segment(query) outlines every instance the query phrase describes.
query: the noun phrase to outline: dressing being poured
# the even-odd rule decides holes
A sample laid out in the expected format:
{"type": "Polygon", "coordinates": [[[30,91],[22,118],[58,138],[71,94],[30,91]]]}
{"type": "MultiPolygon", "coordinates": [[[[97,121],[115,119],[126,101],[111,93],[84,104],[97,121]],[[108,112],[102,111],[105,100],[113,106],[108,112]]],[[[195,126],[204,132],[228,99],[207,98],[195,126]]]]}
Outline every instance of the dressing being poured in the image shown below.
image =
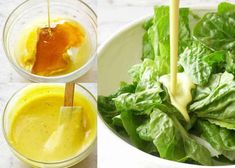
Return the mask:
{"type": "Polygon", "coordinates": [[[178,53],[178,49],[179,31],[179,0],[171,0],[170,9],[170,72],[171,76],[170,91],[172,95],[174,95],[176,94],[177,84],[177,71],[178,53]]]}
{"type": "Polygon", "coordinates": [[[173,105],[179,110],[186,121],[190,121],[190,117],[189,117],[187,109],[188,104],[189,104],[192,100],[191,90],[196,87],[186,73],[178,73],[177,76],[177,80],[176,89],[174,95],[170,91],[170,86],[171,88],[170,81],[171,83],[170,75],[165,75],[161,77],[160,78],[160,82],[168,89],[171,101],[172,106],[173,105]]]}
{"type": "Polygon", "coordinates": [[[50,7],[51,3],[50,5],[50,0],[47,0],[47,5],[48,9],[47,13],[48,11],[48,27],[50,30],[51,26],[51,14],[50,7]]]}
{"type": "Polygon", "coordinates": [[[178,69],[177,65],[178,61],[178,51],[179,29],[179,0],[171,0],[170,9],[170,61],[171,59],[170,64],[171,64],[170,69],[170,75],[166,75],[161,77],[160,80],[163,84],[168,90],[170,97],[172,105],[174,105],[179,111],[187,122],[189,122],[190,118],[187,109],[188,104],[192,101],[192,98],[191,91],[195,86],[187,75],[183,73],[177,73],[178,69]]]}

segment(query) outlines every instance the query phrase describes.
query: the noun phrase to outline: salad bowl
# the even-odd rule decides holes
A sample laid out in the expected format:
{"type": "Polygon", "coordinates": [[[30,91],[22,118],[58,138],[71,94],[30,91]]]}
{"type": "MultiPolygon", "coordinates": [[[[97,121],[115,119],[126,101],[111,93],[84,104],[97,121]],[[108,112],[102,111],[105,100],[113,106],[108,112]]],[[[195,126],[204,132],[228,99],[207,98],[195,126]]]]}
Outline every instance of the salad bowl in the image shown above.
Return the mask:
{"type": "MultiPolygon", "coordinates": [[[[145,31],[143,27],[144,23],[152,16],[146,16],[142,18],[129,24],[125,27],[117,32],[101,46],[98,50],[98,65],[99,69],[98,84],[98,94],[101,95],[107,96],[113,93],[118,89],[120,85],[120,81],[124,81],[129,82],[131,80],[127,72],[133,65],[137,64],[141,61],[143,46],[143,36],[145,31]]],[[[125,168],[193,168],[201,168],[199,167],[207,168],[211,167],[218,168],[234,168],[235,166],[231,165],[225,166],[203,166],[185,163],[181,163],[173,161],[167,160],[151,155],[140,150],[132,145],[129,140],[119,134],[105,122],[100,113],[99,118],[99,132],[102,132],[102,136],[99,135],[99,137],[105,136],[105,138],[100,138],[101,143],[99,145],[103,150],[103,145],[105,143],[104,150],[110,148],[112,151],[112,157],[110,154],[106,154],[100,150],[102,154],[99,154],[101,166],[99,167],[109,168],[107,167],[118,168],[122,167],[125,168]],[[112,159],[112,164],[104,161],[108,158],[112,159]]],[[[216,7],[189,7],[195,15],[202,16],[208,12],[215,11],[216,7]]],[[[189,26],[193,26],[196,24],[192,21],[189,26]]]]}

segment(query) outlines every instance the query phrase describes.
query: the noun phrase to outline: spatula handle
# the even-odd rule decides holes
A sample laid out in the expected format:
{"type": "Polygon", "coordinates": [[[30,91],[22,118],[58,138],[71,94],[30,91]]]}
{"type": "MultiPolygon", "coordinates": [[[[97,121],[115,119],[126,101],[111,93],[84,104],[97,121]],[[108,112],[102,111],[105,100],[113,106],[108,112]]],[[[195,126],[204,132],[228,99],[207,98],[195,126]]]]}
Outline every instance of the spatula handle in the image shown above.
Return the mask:
{"type": "Polygon", "coordinates": [[[65,106],[73,106],[74,94],[75,83],[71,82],[72,83],[66,83],[65,90],[64,105],[65,106]]]}

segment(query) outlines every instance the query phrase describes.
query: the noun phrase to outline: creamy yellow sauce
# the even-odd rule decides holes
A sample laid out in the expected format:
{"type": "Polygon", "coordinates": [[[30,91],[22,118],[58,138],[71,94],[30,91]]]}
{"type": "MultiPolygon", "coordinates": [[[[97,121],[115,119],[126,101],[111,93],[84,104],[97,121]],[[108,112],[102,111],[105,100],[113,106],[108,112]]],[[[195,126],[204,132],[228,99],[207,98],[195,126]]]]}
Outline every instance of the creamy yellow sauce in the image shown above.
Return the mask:
{"type": "Polygon", "coordinates": [[[190,121],[190,118],[188,114],[187,108],[188,104],[192,101],[192,96],[191,91],[195,86],[189,77],[184,73],[178,73],[177,76],[177,81],[175,93],[174,96],[171,92],[170,88],[170,84],[171,80],[170,75],[165,75],[161,77],[160,78],[160,82],[168,89],[168,93],[169,93],[172,105],[174,105],[181,113],[185,119],[186,121],[190,121]]]}
{"type": "Polygon", "coordinates": [[[92,103],[83,95],[77,92],[75,93],[74,106],[81,107],[70,113],[61,115],[61,106],[63,106],[64,98],[64,86],[56,85],[36,84],[24,89],[20,97],[11,105],[12,107],[9,118],[10,122],[10,129],[8,137],[13,147],[24,156],[37,161],[49,162],[65,160],[75,156],[82,151],[93,142],[96,136],[96,109],[92,103]]]}
{"type": "MultiPolygon", "coordinates": [[[[82,43],[79,47],[72,47],[68,49],[66,53],[64,53],[64,57],[68,62],[69,60],[69,65],[70,66],[65,69],[56,71],[53,71],[47,74],[40,74],[38,75],[47,76],[53,76],[64,75],[72,72],[80,68],[87,63],[88,60],[91,55],[92,50],[91,41],[89,36],[83,26],[81,25],[77,22],[73,20],[61,18],[56,19],[50,20],[50,24],[51,28],[53,28],[57,26],[55,25],[61,24],[67,22],[72,25],[79,28],[84,35],[85,35],[84,39],[82,43]]],[[[36,49],[39,36],[39,29],[49,26],[47,25],[47,21],[43,20],[37,20],[34,22],[30,24],[33,25],[26,28],[21,32],[19,37],[17,40],[15,47],[15,52],[16,60],[22,68],[32,73],[32,69],[35,62],[36,49]]]]}
{"type": "Polygon", "coordinates": [[[170,88],[170,92],[174,95],[176,94],[177,76],[177,71],[178,53],[179,27],[179,0],[171,0],[170,3],[170,69],[171,79],[170,88]]]}
{"type": "Polygon", "coordinates": [[[190,78],[184,73],[177,73],[178,71],[177,62],[178,64],[178,52],[179,30],[179,0],[171,0],[170,3],[170,75],[165,75],[160,78],[160,80],[167,89],[170,96],[171,102],[180,112],[183,116],[186,121],[189,122],[190,118],[187,109],[188,104],[192,101],[191,89],[195,87],[190,78]]]}

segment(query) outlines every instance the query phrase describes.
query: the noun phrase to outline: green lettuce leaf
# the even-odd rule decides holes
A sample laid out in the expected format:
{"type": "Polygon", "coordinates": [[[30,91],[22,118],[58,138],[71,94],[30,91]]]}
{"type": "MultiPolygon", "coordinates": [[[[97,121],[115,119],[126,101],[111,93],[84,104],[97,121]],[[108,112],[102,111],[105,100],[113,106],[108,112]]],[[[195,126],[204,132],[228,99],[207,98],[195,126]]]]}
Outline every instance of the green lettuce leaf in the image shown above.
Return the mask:
{"type": "Polygon", "coordinates": [[[156,105],[162,102],[160,95],[161,90],[158,88],[153,88],[151,89],[150,89],[134,93],[126,93],[119,96],[113,99],[115,103],[115,105],[118,111],[126,111],[130,110],[134,111],[138,114],[140,115],[145,114],[149,114],[156,105]]]}
{"type": "Polygon", "coordinates": [[[151,36],[149,35],[153,32],[149,32],[151,31],[150,27],[151,28],[153,24],[153,18],[149,19],[144,25],[144,28],[146,31],[143,37],[143,49],[142,60],[144,60],[146,58],[154,60],[155,57],[154,52],[153,46],[154,46],[156,45],[152,45],[151,42],[152,39],[150,38],[151,36]]]}
{"type": "MultiPolygon", "coordinates": [[[[226,73],[213,75],[208,85],[209,86],[201,87],[197,87],[197,89],[193,103],[190,106],[190,111],[194,113],[199,117],[201,118],[212,119],[216,121],[218,121],[217,124],[222,123],[226,123],[228,124],[230,128],[235,129],[235,84],[234,77],[232,74],[225,72],[226,73]]],[[[223,126],[222,124],[219,126],[223,126]]]]}
{"type": "Polygon", "coordinates": [[[222,155],[218,156],[220,157],[214,157],[213,160],[213,165],[219,166],[234,165],[235,163],[234,161],[231,161],[222,155]]]}
{"type": "Polygon", "coordinates": [[[124,82],[122,82],[120,86],[120,88],[116,93],[109,96],[98,96],[98,100],[97,105],[98,103],[98,109],[101,114],[103,118],[108,124],[112,124],[113,122],[113,118],[121,113],[116,109],[115,102],[112,100],[122,94],[127,93],[134,93],[136,88],[136,85],[132,84],[128,84],[124,82]]]}
{"type": "Polygon", "coordinates": [[[232,130],[235,130],[235,125],[232,121],[231,123],[222,121],[223,120],[212,119],[208,119],[209,122],[213,124],[217,125],[224,128],[232,130]]]}
{"type": "Polygon", "coordinates": [[[122,123],[126,131],[129,136],[132,143],[139,148],[143,150],[145,149],[145,145],[146,145],[144,141],[141,139],[140,138],[136,130],[139,124],[137,121],[137,120],[133,112],[131,111],[122,111],[120,116],[122,121],[122,123]]]}
{"type": "MultiPolygon", "coordinates": [[[[155,14],[153,20],[148,21],[145,25],[146,32],[143,39],[144,48],[143,49],[143,55],[142,59],[148,58],[156,61],[157,63],[158,75],[161,75],[169,73],[170,51],[170,41],[169,28],[170,24],[169,19],[169,7],[167,6],[163,6],[159,7],[155,7],[155,14]]],[[[190,36],[189,21],[189,9],[187,8],[183,8],[181,9],[180,10],[180,25],[179,34],[180,38],[179,45],[179,51],[181,54],[186,47],[190,42],[191,34],[190,36]]]]}
{"type": "Polygon", "coordinates": [[[220,14],[218,13],[209,13],[204,16],[198,23],[195,27],[193,32],[193,36],[202,43],[213,50],[218,51],[222,50],[229,51],[233,53],[235,52],[235,28],[234,30],[235,24],[235,10],[233,10],[228,12],[220,14]]]}
{"type": "Polygon", "coordinates": [[[224,50],[226,53],[226,70],[231,73],[235,74],[235,31],[233,27],[235,26],[235,5],[225,2],[219,4],[218,9],[218,13],[209,13],[204,16],[198,23],[195,27],[192,35],[204,45],[210,48],[215,51],[219,51],[224,50]]]}
{"type": "Polygon", "coordinates": [[[128,71],[133,81],[133,83],[137,83],[136,92],[141,91],[152,88],[157,87],[155,88],[161,90],[158,81],[157,83],[158,71],[157,66],[155,62],[153,60],[149,59],[145,59],[142,63],[135,65],[128,71]]]}
{"type": "Polygon", "coordinates": [[[222,70],[224,66],[226,56],[226,52],[220,51],[214,52],[200,44],[200,43],[195,42],[188,48],[186,48],[184,52],[180,55],[180,59],[179,61],[180,65],[184,68],[184,70],[189,76],[193,82],[194,83],[199,85],[203,85],[207,84],[212,72],[217,71],[221,69],[222,70]]]}
{"type": "Polygon", "coordinates": [[[226,61],[226,71],[227,71],[233,74],[234,76],[235,74],[235,53],[228,52],[227,54],[226,61]]]}
{"type": "Polygon", "coordinates": [[[167,114],[158,109],[154,109],[150,116],[149,120],[138,128],[137,131],[142,139],[149,141],[153,140],[153,144],[154,143],[161,157],[166,159],[184,162],[189,159],[191,159],[203,165],[211,165],[212,163],[211,157],[209,151],[203,146],[199,144],[193,139],[189,135],[174,115],[167,114]]]}
{"type": "Polygon", "coordinates": [[[227,158],[232,161],[234,161],[235,159],[235,131],[233,131],[214,125],[207,121],[203,121],[201,120],[199,121],[198,122],[198,128],[199,128],[201,132],[201,136],[208,142],[210,143],[212,147],[222,154],[227,158]]]}
{"type": "Polygon", "coordinates": [[[227,12],[235,10],[235,5],[227,2],[223,2],[219,4],[218,7],[218,12],[219,14],[223,14],[227,12]]]}
{"type": "Polygon", "coordinates": [[[163,90],[162,91],[161,85],[157,80],[157,74],[158,74],[155,62],[154,61],[149,59],[145,59],[143,63],[135,65],[130,69],[129,73],[132,78],[134,83],[136,84],[136,88],[134,93],[127,93],[121,94],[115,98],[113,99],[115,103],[115,105],[118,111],[130,111],[128,110],[135,111],[139,114],[149,114],[154,107],[158,104],[162,102],[160,94],[163,90]]]}

